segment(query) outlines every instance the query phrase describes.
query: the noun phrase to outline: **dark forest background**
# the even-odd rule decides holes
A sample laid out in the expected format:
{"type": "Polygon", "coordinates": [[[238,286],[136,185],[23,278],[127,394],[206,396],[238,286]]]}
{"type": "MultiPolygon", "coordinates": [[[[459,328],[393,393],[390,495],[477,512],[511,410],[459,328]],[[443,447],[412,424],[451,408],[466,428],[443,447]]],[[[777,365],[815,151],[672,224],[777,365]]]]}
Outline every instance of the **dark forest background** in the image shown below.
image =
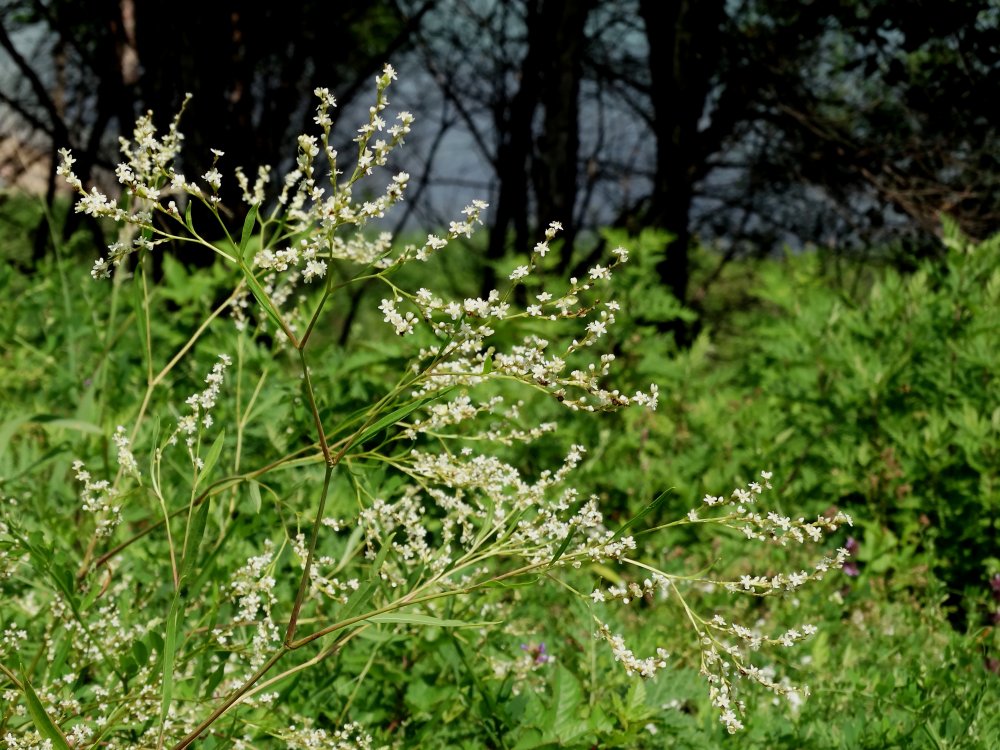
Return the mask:
{"type": "MultiPolygon", "coordinates": [[[[311,127],[311,89],[328,85],[341,103],[339,138],[351,139],[352,107],[367,106],[374,75],[387,60],[401,72],[393,104],[413,110],[419,122],[398,166],[415,175],[403,218],[408,227],[433,228],[452,218],[458,195],[490,200],[489,259],[532,245],[540,228],[557,219],[566,227],[563,263],[580,264],[597,227],[662,228],[672,237],[656,270],[680,301],[695,302],[703,290],[690,288],[689,249],[695,242],[716,248],[722,260],[814,244],[846,253],[880,253],[902,266],[941,248],[934,238],[946,213],[972,238],[984,238],[1000,225],[996,104],[1000,99],[1000,4],[992,0],[815,0],[670,1],[638,0],[385,0],[267,4],[253,8],[239,2],[8,0],[0,3],[0,129],[5,183],[15,184],[32,170],[50,202],[58,191],[52,155],[63,146],[75,150],[80,177],[112,185],[118,135],[128,135],[137,114],[151,108],[165,125],[188,91],[195,96],[183,119],[189,173],[202,173],[214,147],[226,148],[222,169],[287,164],[294,157],[292,136],[311,127]]],[[[35,258],[46,254],[51,232],[41,225],[35,233],[35,258]]]]}

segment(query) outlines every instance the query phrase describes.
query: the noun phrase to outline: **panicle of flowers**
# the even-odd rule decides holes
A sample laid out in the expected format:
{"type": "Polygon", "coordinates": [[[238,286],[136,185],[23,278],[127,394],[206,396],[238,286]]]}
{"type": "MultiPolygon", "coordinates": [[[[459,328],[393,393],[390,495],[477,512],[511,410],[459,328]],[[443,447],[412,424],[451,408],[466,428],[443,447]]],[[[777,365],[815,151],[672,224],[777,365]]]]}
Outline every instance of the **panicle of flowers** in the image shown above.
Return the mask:
{"type": "MultiPolygon", "coordinates": [[[[107,218],[117,223],[152,230],[152,210],[157,209],[179,215],[175,205],[171,212],[159,203],[161,198],[181,192],[201,193],[186,183],[183,176],[174,172],[173,163],[181,147],[183,137],[178,128],[179,120],[189,96],[173,120],[167,132],[161,139],[157,139],[151,111],[138,118],[133,131],[133,139],[120,138],[120,149],[125,160],[116,167],[115,174],[124,191],[132,197],[132,212],[126,211],[94,186],[89,192],[72,169],[76,160],[69,149],[60,149],[60,164],[55,171],[81,196],[74,207],[76,212],[97,218],[107,218]]],[[[137,251],[154,247],[158,243],[144,233],[133,240],[117,241],[110,245],[107,257],[98,259],[90,275],[96,279],[109,278],[113,267],[119,266],[128,256],[137,251]]]]}
{"type": "MultiPolygon", "coordinates": [[[[720,613],[705,619],[688,605],[677,587],[679,582],[695,580],[681,576],[673,576],[627,558],[621,561],[641,569],[646,576],[641,582],[633,581],[594,590],[590,596],[594,604],[616,602],[625,605],[641,599],[651,604],[654,600],[676,598],[688,619],[694,625],[701,649],[701,673],[709,685],[709,697],[727,731],[733,734],[742,728],[747,706],[739,697],[742,684],[751,682],[791,701],[799,701],[808,694],[808,688],[793,685],[785,679],[777,681],[772,669],[753,665],[750,656],[765,647],[790,648],[816,633],[818,628],[807,623],[770,635],[726,619],[720,613]]],[[[756,511],[756,503],[765,490],[771,488],[772,473],[763,470],[759,482],[751,482],[744,488],[737,488],[728,497],[706,495],[702,504],[715,513],[703,517],[693,510],[682,522],[712,524],[742,530],[743,523],[755,530],[748,538],[784,545],[790,540],[800,543],[821,541],[825,533],[834,531],[843,523],[850,523],[850,517],[840,513],[808,522],[756,511]]],[[[802,570],[765,576],[743,575],[734,580],[702,581],[708,587],[720,586],[733,593],[764,596],[794,591],[810,580],[820,580],[830,569],[842,566],[849,552],[841,547],[834,556],[826,556],[810,570],[802,570]]],[[[612,636],[606,625],[600,624],[597,636],[610,643],[616,660],[625,664],[628,674],[641,673],[626,646],[622,636],[612,636]]]]}
{"type": "Polygon", "coordinates": [[[387,65],[377,80],[377,102],[370,108],[368,122],[361,127],[355,140],[358,146],[355,168],[349,178],[342,184],[337,181],[341,173],[337,166],[338,153],[328,145],[331,121],[328,110],[336,103],[328,90],[319,88],[314,92],[320,100],[315,120],[323,130],[321,138],[306,134],[299,138],[299,153],[295,170],[286,176],[279,204],[285,206],[294,233],[305,233],[317,227],[324,232],[324,244],[320,249],[324,256],[337,257],[333,252],[333,232],[339,227],[350,224],[362,226],[370,219],[382,217],[393,205],[402,200],[410,176],[403,171],[395,175],[379,197],[357,204],[353,201],[352,185],[363,176],[372,174],[375,167],[385,166],[392,151],[403,143],[411,128],[413,116],[407,112],[397,113],[395,125],[388,126],[382,114],[389,103],[385,93],[396,73],[387,65]],[[317,183],[315,161],[322,151],[328,163],[331,192],[317,183]]]}
{"type": "MultiPolygon", "coordinates": [[[[5,733],[2,738],[5,750],[54,750],[54,746],[51,739],[43,738],[39,732],[35,730],[30,730],[16,735],[12,732],[5,733]]],[[[14,705],[17,700],[20,696],[20,692],[14,694],[10,705],[14,705]]]]}
{"type": "Polygon", "coordinates": [[[316,110],[318,112],[314,118],[314,122],[322,128],[324,132],[328,134],[333,123],[328,110],[336,107],[337,103],[335,98],[328,88],[324,87],[316,87],[313,92],[315,96],[320,100],[316,110]]]}
{"type": "MultiPolygon", "coordinates": [[[[346,604],[350,595],[360,587],[360,581],[356,578],[349,578],[342,580],[333,573],[339,568],[338,560],[328,555],[317,554],[313,557],[310,572],[310,596],[346,604]]],[[[300,567],[304,570],[309,556],[308,547],[305,535],[299,532],[291,542],[291,547],[299,561],[300,567]]],[[[341,522],[333,518],[323,518],[322,525],[335,531],[341,527],[341,522]]]]}
{"type": "Polygon", "coordinates": [[[640,658],[636,656],[632,650],[628,648],[624,639],[620,634],[613,634],[607,624],[600,622],[596,633],[596,637],[607,642],[611,648],[615,661],[621,663],[627,675],[631,676],[636,675],[646,679],[655,675],[657,671],[667,667],[668,652],[662,648],[657,648],[655,656],[640,658]]]}
{"type": "Polygon", "coordinates": [[[337,235],[329,242],[328,250],[332,258],[345,260],[362,265],[372,265],[378,268],[386,268],[389,264],[387,257],[392,245],[393,236],[388,232],[381,232],[371,238],[363,232],[357,231],[345,237],[337,235]]]}
{"type": "Polygon", "coordinates": [[[702,621],[705,627],[700,634],[701,652],[700,674],[705,678],[709,686],[709,697],[713,706],[719,710],[719,720],[731,735],[744,728],[742,720],[746,715],[746,703],[739,697],[744,683],[754,684],[776,695],[787,697],[791,701],[799,701],[810,694],[810,686],[793,684],[785,678],[776,682],[774,670],[771,666],[760,667],[750,662],[750,654],[760,649],[762,644],[790,647],[817,632],[817,628],[811,624],[802,625],[801,630],[793,628],[775,638],[768,638],[743,626],[728,623],[717,614],[711,621],[702,621]]]}
{"type": "Polygon", "coordinates": [[[645,578],[641,583],[631,582],[611,586],[604,590],[597,588],[591,593],[590,597],[594,603],[603,603],[609,601],[618,601],[625,606],[632,602],[650,598],[657,594],[664,598],[668,594],[672,586],[670,579],[661,573],[656,572],[645,578]]]}
{"type": "Polygon", "coordinates": [[[302,259],[302,254],[298,247],[292,246],[285,249],[273,250],[269,248],[262,249],[255,255],[254,262],[257,267],[262,269],[282,272],[298,265],[302,259]]]}
{"type": "Polygon", "coordinates": [[[52,616],[60,623],[67,637],[72,638],[74,645],[67,655],[66,669],[78,673],[89,668],[110,653],[119,653],[130,648],[133,642],[144,635],[143,625],[138,624],[128,625],[123,622],[118,604],[114,601],[93,607],[88,611],[85,619],[74,611],[75,605],[67,600],[60,594],[55,594],[50,601],[52,616]]]}
{"type": "Polygon", "coordinates": [[[619,559],[636,546],[633,537],[618,537],[606,527],[595,496],[581,502],[576,489],[565,485],[571,472],[579,465],[585,452],[582,446],[573,446],[558,469],[542,471],[535,482],[527,482],[516,468],[492,455],[475,452],[468,447],[457,455],[412,449],[408,459],[397,466],[420,483],[404,489],[400,498],[392,503],[377,498],[360,516],[370,530],[371,542],[401,529],[406,532],[402,541],[397,537],[396,548],[403,559],[425,564],[433,570],[444,570],[457,553],[466,554],[472,545],[504,530],[510,521],[515,524],[507,533],[512,550],[531,564],[552,561],[555,565],[579,567],[585,559],[601,562],[619,559]],[[431,518],[440,519],[441,531],[437,538],[429,531],[431,518]]]}
{"type": "Polygon", "coordinates": [[[13,623],[8,623],[0,636],[0,657],[6,657],[8,654],[17,653],[24,642],[28,639],[28,635],[27,631],[13,623]]]}
{"type": "MultiPolygon", "coordinates": [[[[281,641],[281,632],[270,614],[277,601],[275,593],[276,581],[272,575],[275,554],[273,542],[266,540],[263,553],[250,557],[245,564],[233,574],[229,589],[230,598],[238,608],[234,623],[254,625],[253,636],[247,648],[251,668],[258,668],[266,659],[270,648],[281,641]]],[[[213,632],[216,642],[223,646],[229,645],[229,634],[224,628],[216,628],[213,632]]]]}
{"type": "Polygon", "coordinates": [[[396,79],[396,73],[391,65],[385,64],[382,74],[376,77],[377,95],[376,103],[369,108],[369,121],[358,129],[358,136],[354,139],[358,144],[358,154],[356,176],[360,173],[371,174],[373,166],[383,166],[390,151],[397,145],[401,144],[405,135],[409,134],[413,119],[409,112],[402,112],[397,115],[397,124],[387,128],[386,122],[380,114],[388,105],[388,100],[385,95],[386,90],[392,81],[396,79]],[[384,130],[391,140],[378,139],[368,148],[374,134],[383,132],[384,130]]]}
{"type": "Polygon", "coordinates": [[[124,426],[119,425],[116,430],[113,436],[113,440],[118,450],[117,455],[117,461],[122,470],[136,479],[141,481],[141,474],[136,460],[130,448],[130,442],[127,436],[124,426]]]}
{"type": "Polygon", "coordinates": [[[211,413],[215,405],[223,385],[225,371],[232,363],[232,358],[225,354],[220,354],[210,373],[204,378],[207,385],[205,389],[188,397],[185,401],[191,412],[179,418],[176,429],[167,441],[171,446],[177,442],[178,435],[182,435],[193,465],[199,470],[204,467],[204,461],[197,455],[198,439],[202,430],[210,428],[215,423],[211,413]]]}
{"type": "Polygon", "coordinates": [[[91,276],[95,279],[110,278],[112,269],[118,267],[132,254],[144,250],[152,250],[156,245],[160,244],[165,240],[153,240],[145,236],[145,233],[137,233],[132,225],[127,225],[121,229],[118,240],[109,244],[107,256],[97,259],[91,271],[91,276]]]}
{"type": "Polygon", "coordinates": [[[96,531],[99,536],[110,536],[121,521],[121,500],[119,491],[106,480],[93,480],[83,461],[75,460],[72,465],[77,481],[84,485],[81,494],[81,506],[83,510],[94,515],[96,522],[96,531]]]}
{"type": "Polygon", "coordinates": [[[56,174],[62,177],[72,188],[78,192],[84,192],[84,188],[82,183],[78,176],[73,172],[73,165],[77,160],[72,155],[72,151],[67,148],[60,148],[58,151],[60,158],[60,163],[56,169],[56,174]]]}
{"type": "MultiPolygon", "coordinates": [[[[398,112],[393,125],[386,124],[384,111],[388,104],[386,90],[397,74],[388,64],[377,78],[377,103],[370,108],[368,122],[359,129],[358,152],[354,172],[344,184],[338,184],[337,152],[328,145],[332,122],[329,111],[337,102],[326,88],[315,89],[319,101],[315,120],[322,130],[321,138],[307,133],[299,136],[296,166],[284,179],[279,204],[285,211],[292,236],[311,235],[310,247],[299,252],[294,263],[283,263],[279,256],[286,249],[271,249],[275,258],[259,254],[257,266],[266,269],[281,270],[303,263],[298,280],[309,282],[326,276],[329,259],[343,257],[370,263],[374,248],[359,237],[352,241],[345,256],[343,244],[335,239],[335,230],[350,223],[362,228],[369,220],[383,217],[403,196],[410,177],[403,171],[392,177],[382,194],[356,204],[352,195],[352,183],[386,164],[391,151],[405,142],[414,118],[409,112],[398,112]],[[315,161],[323,153],[329,163],[330,187],[320,186],[315,161]]],[[[207,203],[214,212],[219,204],[223,177],[217,165],[224,152],[214,149],[212,166],[201,176],[201,185],[174,170],[174,162],[184,138],[177,126],[183,107],[162,139],[157,139],[151,112],[138,118],[132,140],[121,139],[121,151],[125,159],[115,171],[124,191],[133,196],[134,212],[127,212],[94,187],[89,193],[72,169],[75,160],[69,150],[63,148],[57,172],[82,196],[75,207],[78,212],[144,228],[142,241],[113,243],[107,256],[98,260],[91,274],[95,278],[109,278],[113,269],[138,250],[152,248],[164,240],[152,240],[157,230],[152,221],[153,211],[160,211],[179,223],[186,223],[175,200],[163,200],[180,194],[207,203]]],[[[243,202],[260,206],[271,178],[271,167],[260,166],[253,187],[244,171],[237,166],[235,173],[243,202]]],[[[389,259],[380,259],[381,266],[389,265],[389,259]]],[[[214,249],[232,261],[233,257],[214,249]]]]}
{"type": "MultiPolygon", "coordinates": [[[[800,544],[821,542],[826,534],[833,533],[843,525],[853,525],[852,519],[848,514],[838,511],[831,515],[819,515],[812,522],[800,517],[795,519],[772,512],[760,512],[755,505],[765,490],[771,488],[771,472],[761,471],[761,482],[751,482],[744,488],[736,488],[728,497],[707,495],[703,499],[704,506],[715,509],[717,514],[702,517],[697,509],[691,509],[686,519],[691,522],[715,523],[740,531],[748,540],[761,541],[784,546],[790,543],[800,544]]],[[[849,549],[839,548],[833,556],[824,556],[809,570],[801,570],[764,576],[747,574],[724,584],[729,591],[765,596],[796,590],[810,580],[821,580],[829,570],[842,568],[850,556],[849,549]]]]}
{"type": "MultiPolygon", "coordinates": [[[[412,568],[424,565],[434,574],[441,574],[453,561],[451,544],[454,534],[453,528],[446,525],[439,543],[432,546],[433,539],[428,526],[428,508],[423,503],[419,488],[413,484],[403,487],[398,498],[388,502],[380,497],[373,498],[370,505],[360,512],[359,521],[365,530],[367,556],[374,558],[377,547],[385,540],[390,540],[399,562],[386,564],[379,574],[395,588],[404,584],[412,568]]],[[[430,498],[441,499],[441,493],[429,492],[430,498]]]]}
{"type": "Polygon", "coordinates": [[[452,399],[436,401],[427,406],[427,417],[418,417],[402,432],[405,438],[416,439],[418,435],[427,435],[439,438],[452,437],[471,442],[490,442],[505,445],[511,445],[516,442],[531,442],[557,429],[557,422],[544,422],[524,427],[517,426],[523,401],[519,401],[504,410],[504,397],[496,395],[478,404],[467,391],[462,391],[452,399]],[[484,415],[499,416],[498,422],[478,431],[467,434],[455,432],[457,428],[484,415]]]}
{"type": "MultiPolygon", "coordinates": [[[[620,306],[614,301],[584,303],[583,296],[590,293],[595,283],[607,283],[614,268],[627,260],[627,252],[618,248],[610,265],[595,265],[585,281],[570,278],[570,288],[558,297],[546,291],[535,295],[536,302],[522,312],[514,309],[509,301],[510,291],[491,290],[486,297],[447,300],[426,289],[408,295],[393,286],[393,296],[380,302],[383,318],[399,336],[412,335],[423,322],[434,335],[448,343],[429,346],[420,351],[420,360],[429,363],[414,395],[425,395],[453,386],[472,387],[495,377],[518,380],[549,393],[569,409],[594,412],[612,410],[633,404],[655,409],[658,402],[658,386],[651,384],[648,393],[641,390],[632,395],[602,385],[615,359],[614,354],[602,354],[597,361],[572,369],[569,360],[607,333],[620,306]],[[529,317],[553,321],[591,317],[584,327],[584,337],[573,340],[559,352],[551,352],[549,341],[536,335],[529,336],[506,353],[488,345],[499,324],[506,320],[529,317]]],[[[547,252],[548,244],[560,227],[556,222],[546,230],[546,240],[537,246],[528,265],[519,267],[512,275],[515,285],[533,272],[537,259],[547,252]]],[[[420,257],[420,252],[410,246],[399,258],[420,257]]],[[[478,216],[474,205],[469,214],[478,216]]]]}
{"type": "Polygon", "coordinates": [[[237,166],[234,171],[237,183],[241,191],[242,200],[249,205],[261,205],[265,199],[265,190],[270,181],[272,168],[270,165],[262,165],[258,167],[257,177],[251,190],[249,180],[242,168],[237,166]]]}
{"type": "Polygon", "coordinates": [[[121,153],[126,159],[116,170],[120,183],[139,197],[154,201],[160,197],[160,189],[166,181],[174,179],[173,163],[180,150],[184,137],[179,130],[179,121],[191,97],[188,93],[162,139],[156,139],[157,130],[152,121],[153,113],[149,110],[137,120],[131,141],[123,137],[119,139],[121,153]]]}
{"type": "MultiPolygon", "coordinates": [[[[359,723],[349,723],[336,730],[317,729],[306,726],[289,726],[287,730],[274,734],[278,738],[288,750],[373,750],[373,738],[363,728],[359,723]]],[[[250,745],[244,745],[245,750],[250,750],[250,745]]]]}
{"type": "Polygon", "coordinates": [[[574,447],[558,471],[543,471],[536,482],[526,482],[516,468],[492,455],[475,453],[470,449],[461,451],[459,455],[412,450],[407,458],[399,460],[398,467],[413,479],[415,483],[403,487],[394,501],[375,497],[360,514],[371,556],[381,540],[391,539],[399,564],[387,561],[382,575],[394,585],[404,584],[413,566],[423,566],[435,573],[442,573],[456,559],[464,555],[488,538],[503,531],[515,516],[519,519],[509,535],[509,545],[525,560],[537,562],[552,559],[558,546],[574,531],[580,533],[581,544],[604,530],[593,500],[573,516],[569,511],[576,500],[576,491],[571,488],[558,489],[582,455],[582,450],[574,447]]]}
{"type": "MultiPolygon", "coordinates": [[[[126,191],[139,200],[154,204],[163,195],[185,187],[184,177],[174,172],[173,163],[185,138],[178,128],[181,115],[190,97],[189,93],[162,140],[157,138],[152,112],[147,112],[139,117],[132,132],[132,139],[119,138],[121,153],[126,159],[115,168],[115,176],[126,191]]],[[[70,149],[59,149],[61,161],[55,172],[82,196],[75,206],[76,211],[90,216],[110,218],[117,222],[128,222],[145,226],[149,224],[151,216],[147,210],[131,214],[119,208],[95,187],[88,193],[73,170],[74,159],[70,149]]]]}

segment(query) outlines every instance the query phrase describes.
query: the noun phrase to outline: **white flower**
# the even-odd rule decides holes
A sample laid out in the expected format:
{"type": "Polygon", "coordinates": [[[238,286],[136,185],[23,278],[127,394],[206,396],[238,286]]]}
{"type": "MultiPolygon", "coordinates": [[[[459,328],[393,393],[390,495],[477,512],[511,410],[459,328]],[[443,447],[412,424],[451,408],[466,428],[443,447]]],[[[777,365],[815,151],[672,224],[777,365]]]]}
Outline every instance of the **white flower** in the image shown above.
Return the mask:
{"type": "Polygon", "coordinates": [[[221,186],[221,175],[217,169],[213,168],[202,175],[203,180],[214,190],[219,190],[221,186]]]}
{"type": "Polygon", "coordinates": [[[612,278],[608,269],[599,265],[596,265],[588,271],[589,275],[592,280],[605,279],[609,279],[612,278]]]}
{"type": "Polygon", "coordinates": [[[530,271],[529,267],[525,265],[521,265],[516,268],[510,275],[510,280],[515,281],[519,280],[529,275],[530,271]]]}
{"type": "Polygon", "coordinates": [[[303,274],[303,278],[306,282],[310,282],[315,278],[322,278],[325,276],[327,269],[327,265],[325,261],[319,260],[309,260],[306,264],[303,274]]]}
{"type": "Polygon", "coordinates": [[[105,258],[100,258],[95,262],[90,275],[95,279],[102,279],[110,278],[111,274],[110,269],[110,264],[105,258]]]}

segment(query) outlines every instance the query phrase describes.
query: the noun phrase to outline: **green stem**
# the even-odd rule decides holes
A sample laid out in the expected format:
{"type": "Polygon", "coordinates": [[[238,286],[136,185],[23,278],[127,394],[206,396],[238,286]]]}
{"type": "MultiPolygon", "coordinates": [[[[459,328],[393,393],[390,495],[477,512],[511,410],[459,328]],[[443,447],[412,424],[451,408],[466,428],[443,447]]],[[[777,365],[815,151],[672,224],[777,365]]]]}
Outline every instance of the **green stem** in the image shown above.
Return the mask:
{"type": "Polygon", "coordinates": [[[284,647],[289,647],[293,640],[297,627],[299,616],[311,576],[311,572],[314,556],[329,490],[330,482],[334,467],[333,465],[328,464],[325,471],[324,482],[319,503],[311,532],[309,547],[302,576],[301,576],[296,597],[289,620],[284,640],[284,647]]]}
{"type": "Polygon", "coordinates": [[[183,738],[180,742],[173,746],[173,750],[182,750],[188,747],[206,730],[263,677],[289,650],[287,646],[282,646],[240,687],[235,690],[202,722],[191,732],[183,738]]]}
{"type": "MultiPolygon", "coordinates": [[[[294,460],[296,455],[310,449],[307,447],[280,459],[260,469],[240,475],[236,475],[220,479],[210,485],[195,500],[196,507],[209,497],[220,493],[241,482],[256,478],[280,467],[284,464],[294,460]]],[[[105,564],[112,558],[133,544],[157,529],[164,524],[165,520],[161,518],[133,536],[97,558],[87,567],[81,568],[78,577],[82,578],[92,569],[105,564]]],[[[187,505],[169,514],[168,519],[174,518],[188,510],[187,505]]],[[[321,455],[315,455],[316,460],[320,459],[321,455]]]]}

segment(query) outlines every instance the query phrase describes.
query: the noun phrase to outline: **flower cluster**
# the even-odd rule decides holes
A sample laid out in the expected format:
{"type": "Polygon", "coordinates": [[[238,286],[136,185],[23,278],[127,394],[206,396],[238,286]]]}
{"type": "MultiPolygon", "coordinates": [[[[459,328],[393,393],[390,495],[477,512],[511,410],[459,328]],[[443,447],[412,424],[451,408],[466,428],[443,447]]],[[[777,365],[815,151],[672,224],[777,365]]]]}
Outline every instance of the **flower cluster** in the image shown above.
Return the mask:
{"type": "Polygon", "coordinates": [[[119,491],[107,480],[93,480],[83,461],[77,460],[72,465],[76,479],[84,486],[81,495],[81,505],[83,510],[94,515],[96,522],[96,531],[99,536],[110,536],[121,521],[121,499],[119,491]]]}
{"type": "MultiPolygon", "coordinates": [[[[509,301],[511,291],[492,290],[486,297],[446,300],[423,288],[405,298],[405,303],[414,309],[401,311],[404,297],[397,289],[395,296],[381,300],[380,309],[397,334],[405,336],[414,333],[418,324],[425,322],[432,333],[446,342],[421,349],[422,376],[416,394],[425,395],[454,386],[471,387],[487,381],[491,375],[521,382],[548,393],[572,410],[605,411],[636,404],[655,410],[658,399],[658,387],[653,383],[648,394],[640,390],[631,396],[604,386],[602,380],[607,377],[615,358],[613,354],[604,354],[584,367],[571,368],[570,359],[606,334],[619,306],[615,301],[586,303],[584,298],[595,282],[609,280],[613,269],[627,259],[627,253],[620,248],[610,266],[594,266],[585,282],[571,277],[569,290],[557,296],[545,291],[535,295],[536,302],[522,312],[515,311],[509,301]],[[499,351],[488,343],[499,325],[506,320],[526,317],[552,321],[584,319],[594,316],[584,327],[584,335],[554,352],[549,341],[537,335],[529,335],[508,351],[499,351]]],[[[537,246],[531,263],[515,276],[520,281],[532,272],[538,251],[537,246]]]]}
{"type": "MultiPolygon", "coordinates": [[[[235,620],[236,625],[253,625],[253,635],[248,648],[250,666],[257,669],[264,660],[269,648],[280,642],[281,634],[271,616],[272,608],[278,603],[274,590],[276,582],[271,573],[275,565],[273,544],[268,540],[262,554],[249,558],[244,566],[233,575],[230,585],[230,597],[238,609],[235,620]]],[[[223,647],[228,645],[230,636],[227,629],[218,627],[213,630],[216,642],[223,647]]]]}
{"type": "Polygon", "coordinates": [[[666,668],[669,655],[665,649],[657,648],[655,657],[638,658],[626,645],[623,637],[618,634],[612,634],[609,627],[601,622],[596,633],[596,637],[607,642],[611,648],[615,661],[621,663],[625,671],[629,676],[638,675],[644,678],[651,678],[658,670],[666,668]]]}
{"type": "MultiPolygon", "coordinates": [[[[313,558],[309,573],[310,587],[310,594],[341,604],[346,604],[351,593],[358,590],[360,583],[358,579],[353,577],[342,580],[335,575],[338,565],[338,561],[328,555],[318,555],[313,558]]],[[[300,532],[291,542],[291,546],[299,562],[301,569],[305,569],[308,553],[305,535],[300,532]]],[[[340,528],[340,523],[337,519],[326,518],[322,520],[322,525],[335,531],[340,528]]]]}
{"type": "Polygon", "coordinates": [[[29,633],[11,622],[0,635],[0,658],[8,654],[17,652],[23,642],[27,640],[29,633]]]}
{"type": "Polygon", "coordinates": [[[543,677],[556,661],[557,657],[547,649],[545,642],[521,642],[516,654],[512,656],[505,655],[501,658],[491,657],[489,661],[494,678],[510,685],[511,693],[516,696],[527,690],[542,690],[544,685],[543,677]]]}
{"type": "Polygon", "coordinates": [[[130,447],[130,441],[126,434],[124,426],[119,425],[112,437],[115,444],[118,450],[117,455],[117,460],[119,465],[123,471],[137,479],[141,478],[139,467],[130,447]]]}
{"type": "MultiPolygon", "coordinates": [[[[107,218],[118,224],[132,227],[151,232],[153,211],[160,210],[180,220],[179,212],[173,200],[164,207],[160,201],[166,197],[183,194],[199,197],[203,195],[201,188],[186,181],[183,175],[175,172],[173,166],[183,141],[183,136],[178,129],[180,116],[189,98],[188,96],[164,137],[157,139],[151,111],[137,119],[132,140],[120,139],[121,152],[125,159],[115,170],[119,183],[134,198],[132,211],[127,211],[95,187],[88,192],[77,175],[73,171],[74,158],[68,149],[60,149],[61,162],[56,171],[82,196],[75,206],[75,211],[94,217],[107,218]]],[[[161,241],[152,241],[144,232],[130,240],[116,241],[110,245],[108,255],[95,262],[91,275],[96,279],[110,277],[112,268],[119,266],[135,251],[151,249],[161,241]]]]}
{"type": "Polygon", "coordinates": [[[214,422],[212,411],[220,394],[226,369],[232,364],[232,358],[225,354],[220,354],[210,373],[204,378],[208,386],[200,392],[191,395],[185,401],[191,412],[178,419],[177,428],[167,441],[172,445],[177,442],[178,435],[182,435],[193,465],[200,471],[204,466],[204,460],[197,454],[198,440],[202,430],[210,428],[214,422]]]}
{"type": "MultiPolygon", "coordinates": [[[[665,572],[627,558],[622,561],[642,569],[647,575],[641,583],[633,581],[594,590],[590,597],[596,605],[615,601],[625,606],[640,599],[652,603],[655,598],[676,599],[686,617],[694,626],[701,648],[701,673],[709,684],[709,697],[727,731],[734,733],[742,729],[746,706],[739,698],[740,682],[754,683],[776,694],[799,700],[808,694],[808,687],[797,687],[785,680],[775,681],[773,670],[753,664],[749,658],[764,647],[789,648],[816,633],[818,628],[807,623],[770,636],[741,624],[727,621],[720,613],[704,619],[688,605],[678,588],[680,582],[698,582],[711,589],[719,586],[732,593],[762,596],[793,591],[810,580],[821,580],[829,570],[843,566],[850,553],[841,547],[833,556],[824,556],[811,571],[803,570],[764,576],[746,574],[732,580],[701,580],[665,572]]],[[[835,531],[844,523],[851,524],[851,518],[841,513],[808,522],[802,519],[793,520],[774,513],[761,513],[754,509],[759,497],[770,484],[771,472],[761,472],[762,483],[754,482],[733,491],[729,497],[706,495],[702,505],[716,510],[716,515],[705,516],[696,510],[671,525],[692,524],[715,524],[744,532],[749,539],[765,541],[783,546],[789,543],[821,542],[825,534],[835,531]]],[[[609,642],[616,661],[623,663],[628,674],[651,676],[661,664],[662,659],[637,659],[619,634],[612,636],[607,625],[600,622],[596,637],[609,642]]]]}
{"type": "MultiPolygon", "coordinates": [[[[321,137],[305,134],[298,138],[297,166],[285,176],[278,202],[287,215],[291,235],[308,236],[304,247],[264,248],[254,257],[258,269],[283,271],[302,264],[300,278],[306,282],[325,277],[330,258],[345,258],[367,263],[380,260],[386,248],[369,242],[359,233],[348,242],[334,236],[337,228],[346,225],[364,226],[370,219],[383,217],[392,206],[402,200],[410,176],[403,171],[392,177],[382,194],[359,203],[354,200],[351,186],[361,177],[386,164],[391,151],[402,144],[414,120],[409,112],[398,112],[395,124],[388,125],[383,115],[388,103],[386,90],[397,74],[387,64],[377,79],[377,100],[355,139],[358,147],[355,172],[341,185],[336,152],[329,144],[332,122],[330,111],[337,103],[327,89],[317,88],[315,93],[319,100],[315,122],[321,127],[321,137]],[[315,161],[322,155],[328,161],[329,186],[320,185],[315,161]]],[[[123,191],[132,197],[133,211],[127,211],[95,187],[88,191],[72,168],[76,160],[69,149],[60,150],[61,161],[57,171],[80,196],[74,210],[134,228],[123,239],[110,244],[107,255],[94,262],[93,278],[106,278],[135,251],[151,250],[166,239],[151,239],[159,231],[152,222],[156,212],[184,226],[187,222],[176,201],[202,200],[213,212],[220,206],[223,175],[217,166],[224,152],[213,148],[213,166],[201,176],[201,185],[176,171],[175,162],[184,138],[178,127],[184,106],[160,139],[149,112],[138,119],[131,140],[121,139],[122,162],[114,170],[123,191]]],[[[263,203],[272,172],[271,166],[259,166],[254,186],[240,166],[233,170],[244,202],[257,206],[263,203]]],[[[236,258],[227,251],[206,245],[232,262],[236,258]]]]}
{"type": "MultiPolygon", "coordinates": [[[[336,730],[331,730],[303,727],[289,726],[287,730],[276,736],[288,750],[373,750],[374,746],[372,736],[364,731],[361,725],[355,722],[347,724],[336,730]]],[[[238,741],[234,747],[238,750],[248,750],[256,746],[238,741]]]]}

